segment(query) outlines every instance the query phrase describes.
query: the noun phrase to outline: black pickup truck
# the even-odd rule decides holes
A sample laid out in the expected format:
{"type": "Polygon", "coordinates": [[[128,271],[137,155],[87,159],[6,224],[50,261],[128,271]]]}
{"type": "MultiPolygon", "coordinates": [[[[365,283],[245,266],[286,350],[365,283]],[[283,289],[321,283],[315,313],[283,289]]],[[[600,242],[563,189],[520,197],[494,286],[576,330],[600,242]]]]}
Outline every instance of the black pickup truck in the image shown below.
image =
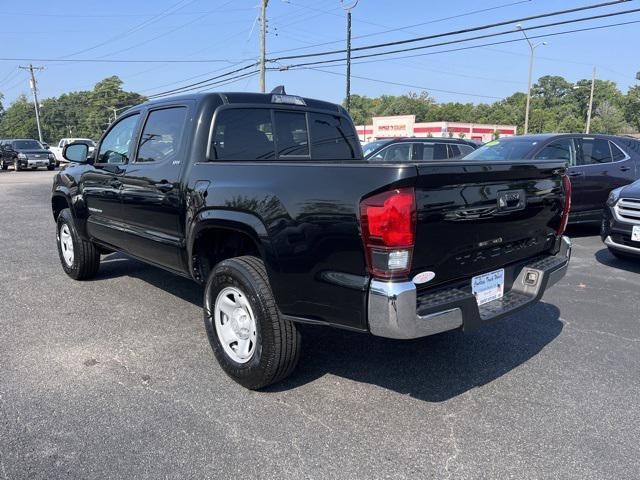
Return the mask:
{"type": "Polygon", "coordinates": [[[85,144],[68,144],[62,153],[71,164],[55,176],[52,195],[53,216],[57,224],[58,251],[64,272],[78,281],[97,274],[101,255],[118,251],[204,284],[204,321],[215,356],[227,374],[243,386],[256,390],[288,376],[295,367],[300,351],[299,323],[327,325],[397,339],[411,339],[459,328],[471,330],[539,300],[546,289],[565,275],[570,255],[570,242],[563,234],[569,214],[570,185],[564,161],[434,162],[368,162],[364,160],[351,119],[342,107],[330,103],[288,95],[281,90],[273,94],[205,93],[154,101],[129,109],[107,130],[90,158],[85,144]]]}

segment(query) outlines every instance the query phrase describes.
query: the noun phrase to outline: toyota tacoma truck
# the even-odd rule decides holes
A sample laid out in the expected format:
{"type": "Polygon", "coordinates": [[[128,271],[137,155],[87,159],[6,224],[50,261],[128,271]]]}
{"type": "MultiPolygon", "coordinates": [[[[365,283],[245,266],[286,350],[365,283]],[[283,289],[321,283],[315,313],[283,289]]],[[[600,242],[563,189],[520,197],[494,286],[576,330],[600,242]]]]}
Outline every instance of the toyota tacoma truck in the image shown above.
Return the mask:
{"type": "Polygon", "coordinates": [[[51,200],[59,255],[63,270],[76,281],[97,275],[102,254],[118,251],[204,285],[204,323],[215,357],[228,376],[249,389],[259,389],[287,377],[295,368],[301,348],[300,324],[326,325],[396,339],[413,339],[455,329],[472,330],[533,304],[566,273],[571,250],[569,238],[563,236],[570,208],[570,185],[564,160],[407,162],[365,161],[351,118],[340,105],[286,94],[282,87],[269,94],[239,93],[204,93],[152,101],[129,109],[108,128],[90,157],[86,143],[66,144],[63,154],[72,164],[55,176],[51,200]]]}

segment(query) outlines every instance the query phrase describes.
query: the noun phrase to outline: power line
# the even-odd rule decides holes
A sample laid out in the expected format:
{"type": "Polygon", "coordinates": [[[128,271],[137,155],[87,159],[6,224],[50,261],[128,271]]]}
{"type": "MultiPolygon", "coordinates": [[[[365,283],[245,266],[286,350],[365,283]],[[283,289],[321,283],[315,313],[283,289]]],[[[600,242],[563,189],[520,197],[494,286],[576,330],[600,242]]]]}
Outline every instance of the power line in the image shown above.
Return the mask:
{"type": "MultiPolygon", "coordinates": [[[[506,31],[466,38],[432,44],[388,51],[366,54],[352,57],[354,59],[369,58],[389,55],[393,54],[425,49],[483,39],[506,35],[520,31],[516,29],[514,30],[506,31]]],[[[601,18],[625,14],[640,12],[640,8],[626,11],[594,16],[581,18],[523,28],[523,30],[533,30],[566,24],[586,21],[601,18]]],[[[583,29],[576,29],[563,32],[548,33],[543,35],[531,36],[528,38],[539,38],[546,37],[610,27],[631,24],[637,22],[623,22],[597,27],[590,27],[583,29]]],[[[337,59],[316,61],[303,63],[295,66],[304,66],[319,65],[343,61],[342,57],[337,59]]],[[[481,46],[486,46],[523,41],[523,39],[515,39],[485,44],[481,46]]],[[[463,50],[467,48],[446,50],[446,52],[463,50]]],[[[413,56],[405,56],[393,58],[410,58],[413,56]]],[[[474,46],[470,48],[478,48],[478,46],[474,46]]],[[[278,58],[271,61],[278,61],[278,58]]]]}
{"type": "Polygon", "coordinates": [[[172,95],[185,93],[196,90],[205,90],[215,86],[220,86],[225,85],[234,81],[257,75],[260,71],[256,68],[255,70],[220,80],[216,82],[208,83],[190,87],[191,88],[185,88],[179,92],[174,92],[170,91],[148,96],[150,100],[161,98],[172,95]]]}
{"type": "MultiPolygon", "coordinates": [[[[429,87],[384,80],[362,76],[353,75],[351,77],[384,84],[408,87],[423,90],[444,93],[492,99],[497,100],[501,99],[501,97],[492,96],[480,94],[464,92],[446,90],[429,87]]],[[[304,69],[307,69],[333,75],[345,76],[346,74],[339,72],[334,72],[313,67],[308,67],[304,69]]]]}
{"type": "Polygon", "coordinates": [[[179,0],[178,2],[149,19],[115,36],[109,38],[99,43],[94,45],[61,57],[63,59],[90,51],[110,43],[121,39],[138,31],[164,17],[176,10],[194,2],[196,0],[179,0]]]}
{"type": "MultiPolygon", "coordinates": [[[[149,17],[153,17],[159,14],[140,13],[138,14],[80,14],[66,13],[62,14],[42,13],[6,12],[0,12],[0,15],[13,16],[44,17],[78,18],[116,18],[149,17]]],[[[203,15],[211,12],[203,11],[193,11],[189,12],[172,12],[171,14],[175,16],[180,16],[203,15]]],[[[244,11],[253,10],[255,7],[247,7],[243,8],[235,8],[215,11],[222,13],[238,11],[244,11]]]]}
{"type": "Polygon", "coordinates": [[[159,59],[155,60],[149,59],[104,59],[100,58],[78,59],[48,58],[26,57],[0,57],[0,61],[21,61],[42,62],[91,63],[228,63],[234,61],[230,59],[197,59],[193,60],[179,59],[159,59]]]}
{"type": "Polygon", "coordinates": [[[155,94],[149,96],[149,98],[160,96],[164,96],[170,94],[177,93],[181,93],[184,91],[193,89],[202,87],[209,82],[255,67],[259,65],[257,62],[228,72],[197,82],[177,88],[169,90],[155,94]]]}
{"type": "MultiPolygon", "coordinates": [[[[609,6],[627,2],[632,0],[617,0],[613,1],[551,12],[541,14],[488,24],[452,31],[390,42],[381,43],[352,48],[353,51],[357,51],[380,48],[410,43],[466,33],[489,29],[510,24],[548,17],[555,16],[609,6]]],[[[336,50],[280,57],[273,59],[275,61],[331,55],[335,54],[346,53],[345,49],[336,50]]]]}
{"type": "MultiPolygon", "coordinates": [[[[190,25],[200,21],[207,16],[218,11],[219,10],[212,10],[196,18],[182,24],[172,29],[163,31],[164,32],[153,37],[138,43],[116,51],[105,54],[97,58],[103,58],[107,57],[111,55],[115,55],[123,52],[128,51],[149,43],[165,36],[169,35],[190,25]]],[[[229,0],[219,6],[222,7],[234,2],[234,0],[229,0]]]]}
{"type": "MultiPolygon", "coordinates": [[[[373,33],[354,36],[353,39],[358,39],[381,35],[396,31],[408,31],[409,28],[412,28],[454,19],[485,12],[529,2],[532,0],[521,0],[515,2],[499,5],[492,7],[471,11],[456,15],[441,18],[429,21],[411,25],[389,29],[387,30],[373,33]]],[[[313,47],[323,46],[340,43],[344,43],[344,39],[320,43],[310,46],[287,49],[271,52],[271,54],[275,54],[306,49],[313,47]]]]}
{"type": "MultiPolygon", "coordinates": [[[[257,65],[254,63],[212,78],[206,79],[202,81],[150,96],[151,97],[168,95],[174,93],[181,93],[209,85],[208,82],[251,68],[257,65]]],[[[469,46],[424,54],[411,55],[398,57],[392,57],[395,59],[429,55],[448,52],[465,50],[501,44],[512,43],[524,41],[522,38],[514,39],[469,46]]],[[[600,26],[577,29],[529,37],[533,39],[537,38],[562,35],[625,25],[640,23],[640,19],[639,21],[624,22],[600,26]]],[[[281,68],[278,70],[298,69],[314,65],[340,62],[344,62],[344,59],[335,59],[291,65],[281,68]]],[[[380,53],[358,55],[355,59],[378,57],[380,53]]],[[[458,43],[469,40],[460,39],[453,43],[458,43]]],[[[412,88],[418,88],[415,84],[412,88]]],[[[414,50],[414,48],[409,48],[408,50],[414,50]]],[[[366,62],[356,62],[360,64],[366,62]]],[[[431,47],[426,45],[424,48],[431,47]]],[[[388,54],[390,52],[382,52],[388,54]]],[[[387,60],[382,59],[376,61],[387,60]]]]}

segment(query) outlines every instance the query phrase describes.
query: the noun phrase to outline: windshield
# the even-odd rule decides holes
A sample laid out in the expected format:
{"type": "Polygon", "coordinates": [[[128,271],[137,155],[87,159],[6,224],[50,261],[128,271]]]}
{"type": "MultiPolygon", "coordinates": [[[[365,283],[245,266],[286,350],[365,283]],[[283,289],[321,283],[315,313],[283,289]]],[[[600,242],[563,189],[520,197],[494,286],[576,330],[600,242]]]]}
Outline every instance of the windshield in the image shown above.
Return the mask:
{"type": "Polygon", "coordinates": [[[34,140],[20,140],[12,142],[12,147],[16,150],[24,150],[35,149],[39,150],[43,149],[42,145],[38,141],[34,140]]]}
{"type": "Polygon", "coordinates": [[[502,161],[519,160],[527,157],[529,153],[533,150],[538,143],[538,140],[526,139],[519,139],[514,137],[512,138],[495,140],[487,143],[464,157],[465,160],[498,161],[502,161]]]}
{"type": "Polygon", "coordinates": [[[374,141],[370,142],[363,146],[363,150],[364,156],[366,156],[372,152],[388,142],[390,141],[388,140],[376,140],[378,141],[374,141]]]}

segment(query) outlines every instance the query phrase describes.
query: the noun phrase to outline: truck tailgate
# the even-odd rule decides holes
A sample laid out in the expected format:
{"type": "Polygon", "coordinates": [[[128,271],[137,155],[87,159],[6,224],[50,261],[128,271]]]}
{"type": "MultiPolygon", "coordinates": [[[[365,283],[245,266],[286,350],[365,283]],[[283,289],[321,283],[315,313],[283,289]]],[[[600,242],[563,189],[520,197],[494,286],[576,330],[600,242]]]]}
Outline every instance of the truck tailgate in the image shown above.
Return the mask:
{"type": "Polygon", "coordinates": [[[461,162],[417,164],[418,176],[415,186],[417,214],[416,236],[411,276],[427,271],[435,274],[433,280],[420,287],[429,287],[491,271],[550,250],[553,246],[561,219],[564,201],[562,176],[565,172],[565,163],[558,161],[535,161],[483,163],[461,162]]]}

